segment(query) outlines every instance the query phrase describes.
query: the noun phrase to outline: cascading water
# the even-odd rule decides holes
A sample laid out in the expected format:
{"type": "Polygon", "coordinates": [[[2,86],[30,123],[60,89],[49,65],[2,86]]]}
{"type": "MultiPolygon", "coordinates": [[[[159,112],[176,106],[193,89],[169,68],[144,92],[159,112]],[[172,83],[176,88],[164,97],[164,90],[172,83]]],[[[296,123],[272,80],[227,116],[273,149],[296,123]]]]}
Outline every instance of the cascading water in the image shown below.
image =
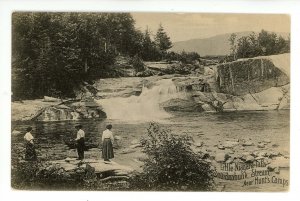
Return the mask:
{"type": "Polygon", "coordinates": [[[156,82],[156,86],[155,86],[150,89],[143,87],[142,92],[139,96],[132,96],[127,98],[119,97],[115,98],[103,99],[97,101],[103,108],[107,115],[107,119],[113,119],[125,121],[147,121],[158,120],[168,118],[172,116],[164,110],[165,109],[160,108],[160,104],[171,99],[180,98],[184,98],[184,94],[178,91],[171,79],[163,79],[156,82]]]}

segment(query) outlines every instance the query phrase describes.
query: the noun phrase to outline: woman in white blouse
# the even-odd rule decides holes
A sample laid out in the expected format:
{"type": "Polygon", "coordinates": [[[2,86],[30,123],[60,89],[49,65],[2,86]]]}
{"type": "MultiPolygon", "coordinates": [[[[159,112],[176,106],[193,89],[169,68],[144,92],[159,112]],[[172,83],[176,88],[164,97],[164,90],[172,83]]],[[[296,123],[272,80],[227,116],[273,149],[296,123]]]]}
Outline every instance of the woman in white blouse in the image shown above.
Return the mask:
{"type": "Polygon", "coordinates": [[[105,131],[103,131],[102,138],[102,157],[104,160],[105,161],[109,161],[109,159],[114,158],[113,147],[114,138],[112,132],[111,133],[112,125],[107,125],[105,131]]]}
{"type": "Polygon", "coordinates": [[[32,127],[28,127],[26,130],[27,132],[24,137],[26,150],[25,155],[25,160],[33,161],[37,160],[36,151],[35,152],[34,141],[33,143],[34,138],[31,133],[32,129],[32,127]]]}

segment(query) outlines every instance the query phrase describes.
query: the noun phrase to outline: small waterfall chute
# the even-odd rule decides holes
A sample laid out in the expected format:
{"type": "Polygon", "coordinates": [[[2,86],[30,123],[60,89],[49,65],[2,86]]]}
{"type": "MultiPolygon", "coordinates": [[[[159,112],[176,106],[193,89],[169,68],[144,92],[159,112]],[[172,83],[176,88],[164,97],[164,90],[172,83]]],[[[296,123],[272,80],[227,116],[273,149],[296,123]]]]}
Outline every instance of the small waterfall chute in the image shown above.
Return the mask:
{"type": "Polygon", "coordinates": [[[161,108],[160,104],[171,99],[180,98],[184,98],[185,95],[182,93],[177,91],[177,89],[175,85],[171,79],[163,79],[156,82],[156,85],[150,88],[143,86],[141,96],[132,96],[125,98],[121,97],[117,97],[106,99],[97,100],[98,102],[103,108],[107,115],[107,119],[112,119],[128,121],[149,121],[163,119],[171,117],[171,115],[161,108]]]}

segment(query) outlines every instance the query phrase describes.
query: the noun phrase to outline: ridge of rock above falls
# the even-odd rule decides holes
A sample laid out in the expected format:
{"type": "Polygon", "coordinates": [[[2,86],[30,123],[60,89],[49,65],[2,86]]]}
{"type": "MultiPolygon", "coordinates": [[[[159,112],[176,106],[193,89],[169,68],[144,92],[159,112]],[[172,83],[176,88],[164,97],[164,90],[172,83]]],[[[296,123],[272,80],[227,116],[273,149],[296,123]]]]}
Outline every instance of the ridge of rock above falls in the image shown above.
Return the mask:
{"type": "MultiPolygon", "coordinates": [[[[282,54],[280,55],[275,55],[244,59],[209,67],[212,72],[208,75],[203,75],[196,77],[191,77],[173,78],[173,82],[174,82],[179,91],[184,91],[186,95],[181,102],[186,103],[193,107],[200,104],[202,108],[202,111],[217,112],[240,110],[268,110],[289,109],[290,105],[290,80],[289,76],[290,54],[282,54]],[[196,104],[191,104],[193,102],[196,104]]],[[[187,109],[183,107],[170,107],[168,106],[178,105],[179,100],[170,100],[162,106],[167,105],[166,109],[178,111],[184,111],[187,109]]]]}
{"type": "Polygon", "coordinates": [[[218,92],[239,96],[251,93],[258,93],[264,90],[268,89],[272,87],[278,87],[286,85],[290,83],[289,72],[290,58],[289,60],[290,54],[283,54],[279,55],[274,55],[270,56],[258,57],[246,59],[240,59],[236,61],[227,63],[221,64],[216,67],[217,68],[215,78],[216,76],[216,84],[218,87],[218,92]]]}

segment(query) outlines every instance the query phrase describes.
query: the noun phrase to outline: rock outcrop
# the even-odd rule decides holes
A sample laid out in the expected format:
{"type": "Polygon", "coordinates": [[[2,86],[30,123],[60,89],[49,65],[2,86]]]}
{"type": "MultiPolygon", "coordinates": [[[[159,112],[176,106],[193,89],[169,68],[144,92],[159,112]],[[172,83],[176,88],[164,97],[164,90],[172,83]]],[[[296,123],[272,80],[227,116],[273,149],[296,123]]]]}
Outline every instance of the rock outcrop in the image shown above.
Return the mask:
{"type": "MultiPolygon", "coordinates": [[[[268,110],[289,109],[290,105],[289,62],[289,54],[284,54],[278,55],[260,57],[248,59],[244,59],[224,64],[221,64],[210,69],[210,70],[215,72],[195,78],[196,77],[173,78],[174,82],[179,91],[185,91],[186,95],[181,102],[194,102],[201,105],[202,111],[217,112],[241,110],[268,110]]],[[[177,100],[170,100],[168,105],[172,105],[171,102],[180,102],[177,100]]]]}

